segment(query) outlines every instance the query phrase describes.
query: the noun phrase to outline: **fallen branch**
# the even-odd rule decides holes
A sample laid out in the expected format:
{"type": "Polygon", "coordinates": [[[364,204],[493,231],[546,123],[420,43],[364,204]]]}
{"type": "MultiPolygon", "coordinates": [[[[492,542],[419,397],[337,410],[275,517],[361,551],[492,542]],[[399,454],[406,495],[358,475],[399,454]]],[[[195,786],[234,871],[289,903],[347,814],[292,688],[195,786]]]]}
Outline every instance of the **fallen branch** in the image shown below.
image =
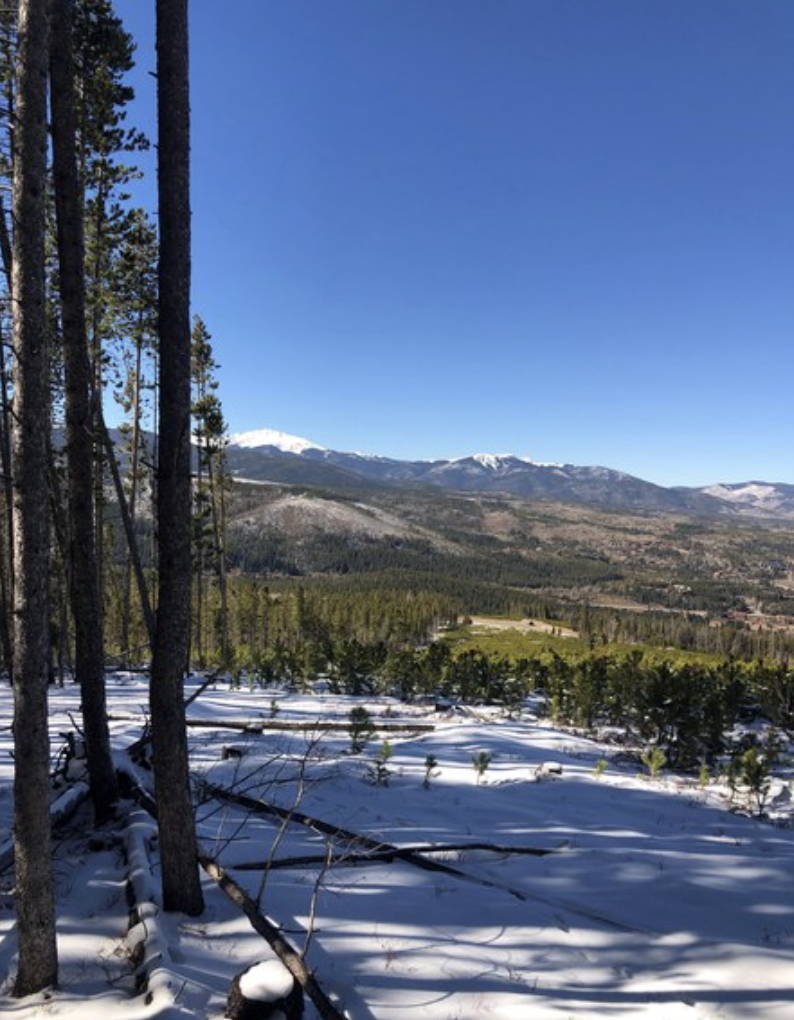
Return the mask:
{"type": "MultiPolygon", "coordinates": [[[[514,855],[522,855],[540,857],[556,853],[554,849],[543,849],[528,847],[510,847],[487,843],[466,843],[464,844],[429,844],[383,849],[361,854],[337,854],[331,858],[331,865],[379,863],[405,859],[416,853],[428,854],[452,852],[485,851],[505,856],[514,855]]],[[[269,867],[273,869],[283,869],[315,866],[326,864],[327,855],[308,855],[274,860],[269,867]]],[[[265,868],[265,862],[251,862],[235,863],[234,870],[245,871],[256,871],[265,868]]]]}
{"type": "Polygon", "coordinates": [[[520,891],[484,878],[472,876],[450,865],[439,862],[425,856],[420,852],[409,849],[402,853],[399,847],[343,828],[309,816],[295,810],[289,811],[242,794],[235,793],[215,784],[206,784],[206,790],[214,797],[234,803],[254,813],[273,815],[282,819],[289,816],[289,820],[323,834],[359,847],[363,847],[378,852],[394,853],[400,855],[400,860],[424,870],[446,874],[465,881],[491,888],[499,889],[523,901],[528,899],[527,895],[520,891]]]}
{"type": "Polygon", "coordinates": [[[208,857],[200,855],[199,860],[206,873],[217,882],[226,895],[243,910],[251,925],[267,942],[281,961],[300,984],[315,1006],[322,1020],[347,1020],[344,1013],[339,1010],[322,989],[299,955],[282,936],[278,930],[257,908],[253,901],[228,875],[215,861],[208,857]]]}
{"type": "Polygon", "coordinates": [[[186,710],[204,691],[218,680],[218,673],[211,674],[185,701],[184,704],[186,710]]]}
{"type": "Polygon", "coordinates": [[[225,788],[216,784],[206,783],[205,791],[215,798],[229,801],[254,813],[269,815],[294,822],[323,834],[375,850],[387,849],[389,845],[369,837],[354,833],[343,828],[309,816],[297,810],[281,808],[277,806],[225,788]]]}

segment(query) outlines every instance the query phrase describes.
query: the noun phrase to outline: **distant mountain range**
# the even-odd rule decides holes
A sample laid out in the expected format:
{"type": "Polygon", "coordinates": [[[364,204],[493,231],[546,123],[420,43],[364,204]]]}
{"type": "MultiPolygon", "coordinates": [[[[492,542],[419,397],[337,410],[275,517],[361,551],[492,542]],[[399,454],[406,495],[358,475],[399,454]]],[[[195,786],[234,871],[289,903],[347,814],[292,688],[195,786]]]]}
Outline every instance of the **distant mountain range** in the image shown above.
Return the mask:
{"type": "Polygon", "coordinates": [[[606,467],[538,463],[508,454],[477,454],[449,460],[407,461],[326,449],[310,441],[268,428],[231,436],[227,452],[228,469],[234,477],[256,481],[318,486],[345,490],[389,486],[410,487],[427,486],[472,493],[504,493],[520,497],[642,513],[682,513],[709,516],[752,516],[770,518],[794,518],[794,485],[756,481],[728,484],[715,484],[704,488],[663,487],[606,467]]]}

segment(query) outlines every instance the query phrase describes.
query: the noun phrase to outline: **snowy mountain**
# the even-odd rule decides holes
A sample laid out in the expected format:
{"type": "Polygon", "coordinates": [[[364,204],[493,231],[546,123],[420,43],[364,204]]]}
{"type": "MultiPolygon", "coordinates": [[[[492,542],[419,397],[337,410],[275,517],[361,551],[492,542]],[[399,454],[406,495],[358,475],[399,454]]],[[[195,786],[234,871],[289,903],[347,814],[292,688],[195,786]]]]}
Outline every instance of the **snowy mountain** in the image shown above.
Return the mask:
{"type": "Polygon", "coordinates": [[[231,436],[227,454],[229,469],[237,478],[348,489],[376,486],[432,486],[463,492],[503,493],[529,498],[596,506],[609,509],[659,513],[693,513],[707,515],[794,517],[794,486],[759,482],[714,485],[703,488],[666,488],[607,467],[535,462],[529,458],[503,454],[479,453],[463,457],[430,461],[404,461],[391,458],[330,450],[310,440],[271,429],[261,429],[231,436]]]}
{"type": "Polygon", "coordinates": [[[744,510],[752,509],[763,514],[770,514],[776,516],[794,516],[794,485],[780,483],[752,482],[714,485],[698,490],[708,495],[744,510]]]}
{"type": "Polygon", "coordinates": [[[301,455],[312,449],[323,452],[323,448],[304,438],[293,436],[277,430],[266,428],[237,434],[229,437],[230,445],[246,449],[272,449],[285,453],[301,455]]]}

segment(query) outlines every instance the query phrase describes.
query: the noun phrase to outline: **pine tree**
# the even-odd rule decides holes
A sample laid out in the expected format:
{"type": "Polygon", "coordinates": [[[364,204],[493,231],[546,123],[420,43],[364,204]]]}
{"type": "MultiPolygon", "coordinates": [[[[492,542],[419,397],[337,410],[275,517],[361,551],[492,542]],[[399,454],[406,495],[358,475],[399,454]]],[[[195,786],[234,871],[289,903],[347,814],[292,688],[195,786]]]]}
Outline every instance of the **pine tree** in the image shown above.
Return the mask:
{"type": "Polygon", "coordinates": [[[188,777],[188,754],[182,681],[189,655],[191,595],[190,332],[190,233],[189,164],[190,139],[187,0],[157,0],[158,150],[158,180],[160,225],[159,302],[160,355],[160,413],[158,507],[159,597],[151,682],[151,706],[155,780],[158,802],[164,909],[195,915],[203,911],[203,897],[199,880],[194,819],[188,777]]]}
{"type": "Polygon", "coordinates": [[[69,519],[69,575],[75,634],[75,660],[77,679],[81,685],[84,726],[91,791],[96,815],[99,820],[107,818],[118,795],[115,770],[111,756],[106,704],[102,600],[99,585],[92,498],[94,465],[92,431],[93,409],[85,321],[83,212],[75,145],[74,75],[72,51],[72,0],[51,0],[52,27],[50,61],[54,183],[56,203],[60,292],[66,380],[66,403],[69,519]]]}
{"type": "MultiPolygon", "coordinates": [[[[153,363],[156,351],[157,275],[157,233],[143,210],[133,210],[115,267],[114,300],[120,334],[132,342],[124,348],[122,372],[115,395],[127,418],[119,430],[126,444],[128,467],[125,494],[131,532],[137,538],[136,527],[140,503],[147,489],[151,500],[154,496],[153,460],[146,443],[144,426],[147,390],[153,389],[154,382],[147,379],[147,365],[153,363]]],[[[129,540],[123,579],[121,631],[121,646],[124,657],[129,661],[131,640],[132,587],[136,542],[129,540]]],[[[139,591],[146,588],[138,577],[139,591]]]]}
{"type": "Polygon", "coordinates": [[[21,0],[19,11],[13,205],[15,229],[13,258],[14,328],[14,503],[16,584],[15,593],[14,731],[15,745],[15,851],[19,965],[14,991],[17,996],[27,995],[57,983],[57,957],[53,884],[50,858],[48,700],[49,631],[48,590],[49,545],[47,461],[48,357],[45,305],[46,96],[48,55],[48,0],[21,0]]]}
{"type": "MultiPolygon", "coordinates": [[[[125,126],[126,108],[135,95],[124,79],[133,66],[134,41],[116,14],[110,0],[76,0],[74,13],[75,69],[77,84],[77,144],[85,204],[86,320],[94,393],[96,469],[94,473],[95,533],[100,592],[105,590],[105,461],[116,456],[104,435],[103,399],[106,373],[111,359],[106,342],[116,336],[115,263],[131,220],[126,187],[137,175],[136,169],[122,160],[125,155],[146,148],[149,143],[141,133],[125,126]]],[[[109,464],[115,485],[118,465],[109,464]]]]}
{"type": "Polygon", "coordinates": [[[195,490],[194,538],[197,582],[197,650],[201,660],[203,629],[202,625],[204,596],[203,567],[209,552],[217,577],[220,602],[217,627],[220,647],[220,664],[225,668],[230,664],[228,588],[225,545],[227,480],[225,467],[226,425],[218,392],[217,364],[214,358],[210,334],[202,318],[195,316],[192,334],[192,366],[194,434],[197,444],[197,482],[195,490]]]}

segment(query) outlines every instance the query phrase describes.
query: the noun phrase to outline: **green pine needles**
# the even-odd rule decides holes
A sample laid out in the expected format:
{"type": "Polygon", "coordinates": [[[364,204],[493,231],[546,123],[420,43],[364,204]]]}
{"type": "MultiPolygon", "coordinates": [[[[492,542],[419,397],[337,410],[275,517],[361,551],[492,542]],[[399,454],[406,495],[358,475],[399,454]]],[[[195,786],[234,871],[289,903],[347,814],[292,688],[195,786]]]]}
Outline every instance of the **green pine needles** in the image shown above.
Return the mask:
{"type": "Polygon", "coordinates": [[[492,755],[486,751],[481,751],[472,757],[471,761],[474,769],[476,778],[475,780],[477,785],[481,783],[487,770],[491,763],[492,759],[492,755]]]}

